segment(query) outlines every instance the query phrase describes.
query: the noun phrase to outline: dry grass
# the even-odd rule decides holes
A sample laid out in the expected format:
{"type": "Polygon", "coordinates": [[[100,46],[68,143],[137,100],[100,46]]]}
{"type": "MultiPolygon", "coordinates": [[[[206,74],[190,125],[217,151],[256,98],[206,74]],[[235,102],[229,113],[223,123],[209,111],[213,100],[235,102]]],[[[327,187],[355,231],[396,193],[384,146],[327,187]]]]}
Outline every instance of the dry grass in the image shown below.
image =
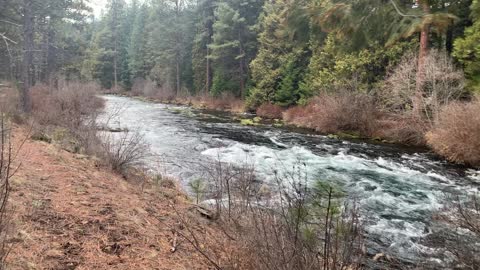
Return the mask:
{"type": "Polygon", "coordinates": [[[428,145],[437,153],[453,162],[465,164],[473,166],[480,166],[480,101],[476,100],[472,103],[453,103],[443,108],[436,123],[431,131],[427,133],[426,137],[428,145]]]}
{"type": "MultiPolygon", "coordinates": [[[[120,176],[98,167],[95,161],[84,156],[72,154],[59,149],[53,145],[35,141],[27,141],[16,162],[24,164],[12,180],[11,201],[16,210],[13,218],[17,231],[10,241],[14,244],[7,261],[9,269],[208,269],[210,264],[187,243],[178,239],[175,253],[170,251],[176,237],[170,228],[175,228],[181,231],[175,217],[175,211],[189,217],[193,226],[202,225],[201,233],[206,235],[207,239],[221,233],[193,211],[185,195],[175,189],[160,187],[149,181],[140,187],[137,183],[127,182],[120,176]],[[177,210],[171,209],[173,204],[177,210]]],[[[16,144],[24,132],[17,128],[15,132],[16,144]]]]}
{"type": "Polygon", "coordinates": [[[245,111],[245,106],[244,101],[228,93],[224,93],[219,97],[205,96],[201,96],[189,97],[177,99],[179,103],[192,106],[196,108],[212,110],[225,111],[229,111],[235,113],[241,113],[245,111]]]}
{"type": "Polygon", "coordinates": [[[302,127],[313,129],[318,132],[325,133],[350,132],[358,133],[364,136],[371,136],[376,129],[376,122],[381,114],[377,109],[372,98],[364,94],[349,93],[322,94],[314,98],[305,106],[299,106],[291,108],[283,114],[284,119],[287,123],[296,125],[302,127]]]}
{"type": "Polygon", "coordinates": [[[285,109],[278,105],[267,103],[266,103],[261,105],[261,106],[257,108],[256,113],[259,116],[263,118],[276,119],[281,119],[282,115],[285,110],[285,109]]]}

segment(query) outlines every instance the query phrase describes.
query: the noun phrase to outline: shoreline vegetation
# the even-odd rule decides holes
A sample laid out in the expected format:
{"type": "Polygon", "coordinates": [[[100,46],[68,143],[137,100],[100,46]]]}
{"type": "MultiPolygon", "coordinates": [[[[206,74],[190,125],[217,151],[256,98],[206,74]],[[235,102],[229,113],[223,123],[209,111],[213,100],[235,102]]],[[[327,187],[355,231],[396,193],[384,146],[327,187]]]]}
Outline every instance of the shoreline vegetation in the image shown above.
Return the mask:
{"type": "MultiPolygon", "coordinates": [[[[471,102],[456,102],[449,106],[442,107],[439,118],[435,124],[430,124],[412,117],[401,117],[396,115],[381,113],[368,104],[360,104],[362,111],[352,111],[348,116],[347,107],[352,109],[356,100],[351,98],[327,96],[325,101],[321,95],[305,106],[299,105],[286,108],[269,103],[261,105],[253,114],[257,117],[240,118],[240,124],[254,126],[266,120],[275,127],[289,126],[303,129],[332,138],[347,139],[357,139],[429,149],[439,156],[451,162],[475,168],[480,166],[480,153],[476,151],[477,147],[469,147],[469,145],[476,145],[480,142],[476,137],[477,131],[480,131],[478,115],[480,111],[480,103],[475,96],[471,102]],[[457,129],[459,125],[466,130],[461,134],[457,134],[457,129]],[[329,109],[327,102],[334,103],[338,107],[329,109]],[[328,123],[322,122],[322,118],[328,119],[328,123]],[[466,142],[471,144],[463,144],[459,142],[466,142]]],[[[228,112],[234,116],[252,112],[247,110],[242,100],[233,98],[197,97],[193,96],[164,99],[144,96],[127,91],[115,92],[105,90],[101,93],[135,98],[147,102],[187,106],[195,109],[228,112]]]]}

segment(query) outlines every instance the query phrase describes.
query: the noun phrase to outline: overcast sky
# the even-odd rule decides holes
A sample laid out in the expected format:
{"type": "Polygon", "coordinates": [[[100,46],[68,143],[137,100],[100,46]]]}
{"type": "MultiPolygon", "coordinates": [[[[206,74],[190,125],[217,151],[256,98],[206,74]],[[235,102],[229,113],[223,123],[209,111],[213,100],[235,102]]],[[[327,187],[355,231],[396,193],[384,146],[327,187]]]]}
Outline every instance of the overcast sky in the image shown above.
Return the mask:
{"type": "Polygon", "coordinates": [[[90,0],[90,4],[94,10],[95,17],[99,18],[98,17],[100,16],[102,9],[104,9],[107,3],[107,0],[90,0]]]}

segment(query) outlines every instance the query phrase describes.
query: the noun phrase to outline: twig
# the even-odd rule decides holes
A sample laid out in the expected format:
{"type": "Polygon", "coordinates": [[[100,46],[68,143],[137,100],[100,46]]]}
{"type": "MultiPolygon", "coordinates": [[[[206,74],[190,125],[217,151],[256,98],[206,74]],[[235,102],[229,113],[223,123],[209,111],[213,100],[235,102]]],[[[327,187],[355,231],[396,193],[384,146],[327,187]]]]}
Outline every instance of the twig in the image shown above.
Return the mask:
{"type": "Polygon", "coordinates": [[[2,37],[6,43],[7,41],[14,44],[18,44],[17,42],[11,39],[6,36],[5,37],[5,33],[0,33],[0,37],[2,37]]]}
{"type": "Polygon", "coordinates": [[[9,21],[5,20],[0,20],[0,22],[2,22],[12,25],[19,27],[22,27],[22,25],[9,21]]]}
{"type": "Polygon", "coordinates": [[[173,231],[174,236],[171,249],[170,250],[173,254],[177,249],[177,236],[178,234],[176,230],[173,231]]]}

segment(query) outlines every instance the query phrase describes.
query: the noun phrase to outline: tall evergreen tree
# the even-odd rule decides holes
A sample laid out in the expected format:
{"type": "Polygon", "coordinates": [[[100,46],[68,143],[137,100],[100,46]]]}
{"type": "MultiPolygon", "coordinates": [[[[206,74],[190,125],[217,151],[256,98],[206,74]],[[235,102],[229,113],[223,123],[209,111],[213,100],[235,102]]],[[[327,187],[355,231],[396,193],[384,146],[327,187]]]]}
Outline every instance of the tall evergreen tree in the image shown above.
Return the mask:
{"type": "Polygon", "coordinates": [[[226,90],[230,91],[236,95],[244,98],[249,71],[248,63],[254,58],[257,47],[256,32],[253,26],[257,23],[258,16],[261,10],[262,2],[258,0],[237,1],[231,0],[232,1],[220,2],[215,12],[215,16],[216,20],[213,25],[213,43],[209,46],[211,53],[209,56],[215,64],[214,76],[212,88],[213,94],[217,95],[226,90]]]}
{"type": "Polygon", "coordinates": [[[271,1],[265,2],[258,26],[260,31],[258,36],[259,48],[258,53],[250,65],[254,86],[251,90],[247,101],[249,108],[254,108],[266,102],[274,102],[284,105],[289,105],[295,103],[300,97],[298,91],[298,83],[300,80],[302,65],[298,65],[298,62],[305,58],[305,53],[307,49],[307,43],[299,43],[292,39],[288,31],[285,21],[285,14],[290,8],[290,1],[280,0],[282,1],[271,1]]]}
{"type": "Polygon", "coordinates": [[[201,93],[205,94],[209,93],[212,82],[212,70],[211,59],[209,56],[209,46],[212,42],[214,16],[214,12],[216,1],[214,0],[200,0],[197,7],[196,13],[198,22],[196,24],[196,33],[193,42],[192,55],[193,77],[194,88],[196,93],[201,93]]]}
{"type": "Polygon", "coordinates": [[[146,41],[147,36],[145,30],[146,22],[148,13],[146,4],[142,4],[139,10],[136,14],[132,28],[130,43],[128,50],[128,65],[132,79],[139,78],[145,78],[147,74],[145,63],[145,59],[146,41]]]}
{"type": "Polygon", "coordinates": [[[453,54],[464,66],[466,74],[469,80],[469,89],[476,91],[480,91],[480,1],[474,0],[471,6],[471,17],[474,22],[472,26],[468,27],[465,31],[465,36],[456,40],[454,44],[454,49],[453,54]]]}

